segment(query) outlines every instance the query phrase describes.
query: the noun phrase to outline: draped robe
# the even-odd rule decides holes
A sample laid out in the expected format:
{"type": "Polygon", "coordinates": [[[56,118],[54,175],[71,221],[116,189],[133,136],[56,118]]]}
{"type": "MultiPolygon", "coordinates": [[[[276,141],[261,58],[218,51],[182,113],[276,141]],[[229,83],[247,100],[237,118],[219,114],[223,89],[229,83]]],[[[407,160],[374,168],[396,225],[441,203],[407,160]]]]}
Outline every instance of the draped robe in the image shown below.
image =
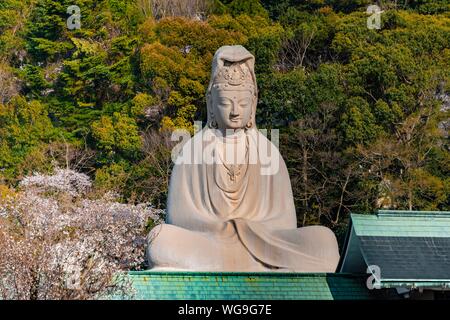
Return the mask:
{"type": "Polygon", "coordinates": [[[149,235],[148,258],[152,267],[158,269],[171,269],[201,271],[286,271],[309,272],[334,272],[339,259],[337,242],[332,230],[321,226],[311,226],[298,228],[290,181],[286,166],[277,148],[257,129],[244,130],[225,138],[212,129],[204,128],[186,143],[183,147],[172,172],[169,189],[166,223],[154,228],[149,235]],[[242,164],[234,176],[219,160],[223,161],[224,151],[231,144],[237,151],[236,163],[242,164]]]}

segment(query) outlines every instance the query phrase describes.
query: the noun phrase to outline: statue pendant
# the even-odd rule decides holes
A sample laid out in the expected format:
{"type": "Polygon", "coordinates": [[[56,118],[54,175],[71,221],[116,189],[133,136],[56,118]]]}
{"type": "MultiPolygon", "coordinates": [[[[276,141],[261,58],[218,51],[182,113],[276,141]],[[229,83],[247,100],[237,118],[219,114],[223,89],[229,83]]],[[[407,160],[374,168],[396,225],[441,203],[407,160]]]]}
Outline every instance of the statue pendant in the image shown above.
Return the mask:
{"type": "Polygon", "coordinates": [[[227,166],[227,162],[223,160],[221,155],[220,152],[217,152],[214,150],[213,156],[217,158],[222,167],[226,169],[226,173],[228,177],[228,179],[234,187],[236,185],[240,179],[243,167],[245,172],[248,165],[249,157],[249,144],[248,137],[246,137],[245,144],[245,163],[242,164],[238,161],[239,164],[228,164],[227,166]]]}
{"type": "Polygon", "coordinates": [[[236,182],[236,176],[237,178],[240,174],[240,172],[241,166],[231,165],[230,168],[227,168],[228,174],[231,182],[236,182]]]}

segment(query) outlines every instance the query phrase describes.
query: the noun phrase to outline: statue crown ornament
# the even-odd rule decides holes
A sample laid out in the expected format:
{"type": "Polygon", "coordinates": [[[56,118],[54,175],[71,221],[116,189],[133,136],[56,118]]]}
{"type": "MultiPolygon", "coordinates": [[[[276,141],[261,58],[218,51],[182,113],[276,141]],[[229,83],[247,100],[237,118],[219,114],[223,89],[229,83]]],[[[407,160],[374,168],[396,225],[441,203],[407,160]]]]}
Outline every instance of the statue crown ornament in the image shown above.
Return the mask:
{"type": "Polygon", "coordinates": [[[224,65],[220,68],[216,76],[213,81],[213,86],[214,88],[226,90],[227,89],[237,90],[241,89],[248,89],[253,92],[255,88],[251,72],[246,64],[241,62],[236,62],[224,61],[224,65]]]}

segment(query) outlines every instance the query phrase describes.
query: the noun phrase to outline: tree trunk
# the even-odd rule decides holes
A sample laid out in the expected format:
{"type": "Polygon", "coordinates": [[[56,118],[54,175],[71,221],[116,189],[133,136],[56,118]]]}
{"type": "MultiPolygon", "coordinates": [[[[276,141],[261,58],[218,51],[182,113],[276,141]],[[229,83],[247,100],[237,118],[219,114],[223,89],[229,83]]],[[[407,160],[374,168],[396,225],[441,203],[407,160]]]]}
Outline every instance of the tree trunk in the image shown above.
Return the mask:
{"type": "Polygon", "coordinates": [[[409,188],[408,193],[408,201],[409,211],[412,211],[412,206],[413,208],[412,201],[413,203],[412,198],[412,192],[411,188],[409,188]]]}
{"type": "Polygon", "coordinates": [[[304,196],[304,208],[305,208],[303,216],[303,221],[302,226],[304,226],[306,222],[306,217],[308,205],[308,193],[307,189],[308,185],[308,178],[307,165],[308,157],[307,150],[305,147],[303,150],[303,158],[302,173],[303,177],[304,193],[303,198],[304,196]]]}

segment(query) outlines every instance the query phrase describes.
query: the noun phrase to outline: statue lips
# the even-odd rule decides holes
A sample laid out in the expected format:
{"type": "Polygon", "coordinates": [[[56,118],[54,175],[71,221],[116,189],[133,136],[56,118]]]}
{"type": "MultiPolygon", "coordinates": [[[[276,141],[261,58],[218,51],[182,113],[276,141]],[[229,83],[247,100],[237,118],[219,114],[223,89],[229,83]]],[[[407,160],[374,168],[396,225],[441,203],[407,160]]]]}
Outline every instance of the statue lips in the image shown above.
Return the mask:
{"type": "Polygon", "coordinates": [[[238,115],[230,115],[229,120],[230,118],[230,121],[234,122],[238,122],[242,120],[242,118],[238,115]]]}

